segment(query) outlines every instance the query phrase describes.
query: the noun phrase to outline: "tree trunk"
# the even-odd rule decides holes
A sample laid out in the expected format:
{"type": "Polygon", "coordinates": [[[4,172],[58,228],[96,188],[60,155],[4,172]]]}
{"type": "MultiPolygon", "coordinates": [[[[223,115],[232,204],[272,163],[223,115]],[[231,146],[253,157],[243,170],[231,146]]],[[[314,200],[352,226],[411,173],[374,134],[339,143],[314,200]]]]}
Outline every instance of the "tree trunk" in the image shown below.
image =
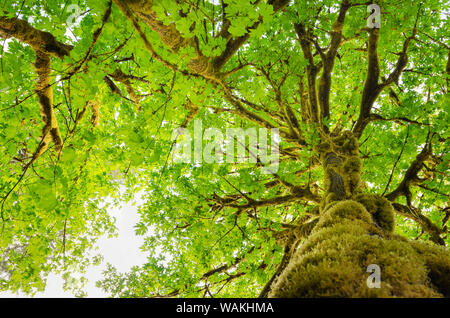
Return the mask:
{"type": "Polygon", "coordinates": [[[324,184],[326,192],[321,204],[319,221],[309,236],[295,251],[283,271],[273,282],[268,293],[268,297],[435,297],[450,296],[450,255],[444,247],[430,245],[426,243],[408,240],[393,234],[394,226],[394,211],[390,202],[383,197],[361,193],[360,188],[361,161],[358,156],[359,152],[357,140],[349,131],[340,136],[333,138],[319,145],[316,149],[321,158],[325,177],[324,184]],[[380,285],[374,284],[378,277],[380,285]]]}

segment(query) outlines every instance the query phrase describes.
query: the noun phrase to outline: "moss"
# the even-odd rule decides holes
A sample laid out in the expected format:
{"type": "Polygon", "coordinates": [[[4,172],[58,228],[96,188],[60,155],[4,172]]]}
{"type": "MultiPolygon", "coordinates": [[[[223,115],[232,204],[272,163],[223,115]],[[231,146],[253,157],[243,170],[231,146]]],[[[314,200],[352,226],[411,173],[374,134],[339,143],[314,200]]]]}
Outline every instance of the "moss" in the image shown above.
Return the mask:
{"type": "Polygon", "coordinates": [[[344,131],[341,135],[331,138],[333,145],[338,148],[342,147],[344,143],[347,138],[344,131]]]}
{"type": "Polygon", "coordinates": [[[313,150],[318,153],[324,153],[330,150],[331,148],[329,143],[327,142],[323,142],[313,147],[313,150]]]}
{"type": "MultiPolygon", "coordinates": [[[[151,0],[127,0],[126,3],[131,7],[137,11],[145,12],[148,13],[152,12],[151,7],[152,9],[153,3],[153,1],[151,0]]],[[[120,2],[124,2],[126,1],[120,0],[120,2]]]]}
{"type": "Polygon", "coordinates": [[[359,172],[361,172],[362,166],[362,164],[360,158],[356,156],[350,156],[345,162],[343,168],[346,173],[359,172]]]}
{"type": "Polygon", "coordinates": [[[332,137],[332,141],[336,150],[342,154],[347,155],[351,155],[353,156],[358,155],[359,146],[358,141],[353,135],[354,134],[350,131],[344,131],[341,135],[333,138],[332,137]]]}
{"type": "Polygon", "coordinates": [[[316,227],[317,228],[324,227],[339,223],[344,219],[349,220],[353,220],[360,219],[367,223],[371,223],[372,218],[363,205],[357,202],[353,201],[340,201],[338,202],[333,202],[325,208],[316,227]]]}
{"type": "Polygon", "coordinates": [[[329,193],[329,190],[331,183],[330,181],[334,172],[334,169],[330,167],[324,169],[324,188],[327,193],[329,193]]]}
{"type": "Polygon", "coordinates": [[[358,141],[355,137],[351,136],[347,136],[347,138],[342,147],[342,151],[350,155],[358,155],[359,146],[358,141]]]}
{"type": "Polygon", "coordinates": [[[441,246],[431,245],[424,242],[416,241],[411,242],[412,247],[417,251],[420,257],[425,260],[425,265],[428,269],[428,276],[431,282],[436,288],[436,289],[446,297],[450,297],[450,256],[449,252],[447,248],[441,246]]]}
{"type": "Polygon", "coordinates": [[[63,148],[63,141],[59,129],[53,106],[53,89],[51,83],[51,56],[55,56],[62,58],[68,55],[72,47],[57,41],[51,33],[38,30],[33,27],[26,21],[15,18],[0,17],[0,36],[5,38],[14,37],[20,41],[31,46],[37,56],[34,64],[37,75],[36,88],[35,92],[39,101],[41,114],[44,124],[42,131],[41,141],[33,156],[35,161],[48,147],[50,140],[54,142],[54,149],[59,154],[63,148]]]}
{"type": "Polygon", "coordinates": [[[100,105],[97,99],[96,101],[90,102],[91,110],[92,110],[91,123],[94,127],[98,126],[99,122],[99,116],[100,118],[99,111],[100,105]]]}
{"type": "Polygon", "coordinates": [[[326,198],[325,200],[325,204],[327,205],[333,202],[338,200],[338,199],[335,193],[329,193],[326,198]]]}
{"type": "Polygon", "coordinates": [[[270,296],[275,297],[437,297],[441,296],[428,282],[427,270],[423,262],[409,245],[402,242],[377,239],[364,234],[360,227],[347,224],[340,224],[331,228],[327,228],[315,233],[315,245],[302,247],[284,272],[275,283],[270,296]],[[378,264],[381,268],[381,289],[372,289],[367,286],[366,282],[369,275],[366,271],[369,264],[378,264]],[[305,247],[311,247],[310,251],[305,247]]]}
{"type": "Polygon", "coordinates": [[[343,167],[342,167],[345,187],[348,198],[359,189],[361,184],[361,176],[362,164],[360,158],[356,156],[351,156],[345,161],[343,167]]]}
{"type": "Polygon", "coordinates": [[[365,206],[369,213],[371,213],[375,222],[386,232],[391,233],[394,231],[395,225],[394,209],[389,201],[381,196],[369,194],[356,194],[353,199],[358,202],[365,206]]]}
{"type": "Polygon", "coordinates": [[[350,200],[337,202],[333,201],[322,211],[320,219],[309,238],[303,243],[295,253],[288,266],[272,285],[269,297],[440,297],[448,293],[449,282],[450,257],[447,250],[429,246],[422,243],[412,243],[408,241],[381,238],[375,235],[371,235],[373,211],[377,211],[381,200],[363,197],[369,203],[367,207],[362,203],[350,200]],[[381,288],[369,288],[366,283],[370,273],[365,272],[369,264],[378,264],[381,269],[381,288]]]}
{"type": "Polygon", "coordinates": [[[340,198],[349,198],[356,192],[358,192],[361,186],[361,177],[362,163],[358,153],[358,144],[357,139],[353,136],[351,132],[345,132],[341,135],[331,139],[331,146],[328,142],[323,143],[316,147],[316,151],[320,151],[321,161],[325,169],[324,180],[324,185],[326,192],[330,192],[331,185],[339,186],[340,198]],[[338,184],[342,182],[342,186],[338,184]],[[332,149],[327,150],[328,147],[332,149]]]}
{"type": "Polygon", "coordinates": [[[381,196],[359,193],[362,164],[358,152],[358,142],[350,131],[317,146],[315,150],[320,152],[324,167],[324,186],[326,194],[321,203],[319,220],[309,236],[294,253],[287,266],[272,284],[269,297],[435,297],[450,296],[450,255],[448,250],[408,240],[393,234],[395,223],[393,207],[390,202],[381,196]],[[368,276],[367,269],[370,264],[377,264],[381,270],[381,288],[368,288],[367,283],[368,276]],[[345,195],[341,193],[345,186],[345,195]],[[344,196],[349,200],[341,200],[344,196]]]}

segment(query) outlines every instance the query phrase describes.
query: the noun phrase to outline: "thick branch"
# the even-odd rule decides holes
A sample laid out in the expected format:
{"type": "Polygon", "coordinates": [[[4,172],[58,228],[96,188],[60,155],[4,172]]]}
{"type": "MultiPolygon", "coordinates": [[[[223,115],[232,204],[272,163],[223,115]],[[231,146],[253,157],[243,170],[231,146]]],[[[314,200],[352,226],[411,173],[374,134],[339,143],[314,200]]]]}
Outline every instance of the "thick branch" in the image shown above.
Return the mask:
{"type": "Polygon", "coordinates": [[[379,35],[379,30],[375,28],[370,30],[368,41],[368,68],[367,75],[363,91],[362,99],[360,109],[359,117],[356,124],[354,129],[354,133],[357,137],[361,136],[364,129],[369,122],[369,117],[371,109],[375,101],[379,95],[381,91],[380,86],[378,82],[379,81],[380,71],[377,51],[379,35]]]}
{"type": "Polygon", "coordinates": [[[368,120],[371,122],[376,121],[392,121],[398,124],[402,124],[406,123],[411,124],[422,126],[428,126],[431,124],[426,123],[422,123],[415,120],[412,120],[405,117],[399,117],[385,118],[380,115],[372,113],[369,116],[368,120]]]}
{"type": "Polygon", "coordinates": [[[424,146],[421,152],[417,155],[415,159],[407,170],[401,182],[395,190],[385,196],[389,200],[393,202],[399,197],[403,195],[406,197],[408,205],[409,207],[411,204],[411,196],[410,185],[421,182],[418,176],[418,174],[423,167],[424,162],[432,155],[431,141],[424,146]]]}
{"type": "MultiPolygon", "coordinates": [[[[250,36],[249,31],[245,35],[231,39],[229,39],[226,45],[226,48],[222,54],[213,60],[214,67],[219,71],[231,58],[239,49],[244,43],[246,43],[250,36]]],[[[272,5],[274,13],[278,12],[278,11],[282,10],[289,4],[290,0],[269,0],[268,4],[272,5]]],[[[259,24],[263,23],[262,17],[249,28],[251,30],[257,28],[259,24]]],[[[227,36],[229,33],[226,31],[221,34],[222,35],[227,36]]],[[[227,28],[222,29],[227,31],[227,28]]],[[[227,20],[229,26],[229,21],[227,20]]]]}
{"type": "Polygon", "coordinates": [[[176,28],[175,23],[172,23],[168,25],[163,24],[158,18],[156,14],[152,9],[152,1],[147,1],[143,4],[138,1],[113,0],[114,2],[121,10],[129,20],[133,23],[133,27],[137,30],[143,40],[148,51],[158,60],[173,69],[177,68],[163,59],[156,52],[153,47],[147,39],[140,27],[137,19],[135,15],[142,21],[148,25],[154,32],[158,33],[162,41],[173,53],[177,53],[180,48],[190,46],[196,50],[197,55],[189,61],[188,66],[189,69],[192,73],[197,74],[209,79],[215,80],[218,76],[217,72],[210,60],[201,54],[197,49],[194,38],[189,39],[185,39],[176,28]]]}
{"type": "Polygon", "coordinates": [[[401,215],[413,220],[419,224],[425,232],[429,234],[432,241],[436,243],[441,245],[445,245],[444,240],[439,236],[444,231],[440,229],[425,216],[416,209],[412,207],[410,207],[397,203],[393,203],[393,206],[396,212],[401,215]]]}
{"type": "Polygon", "coordinates": [[[57,41],[51,33],[38,30],[33,27],[26,21],[15,18],[8,18],[0,15],[0,37],[7,39],[13,37],[24,43],[29,45],[36,51],[38,51],[61,58],[68,56],[72,46],[57,41]]]}
{"type": "Polygon", "coordinates": [[[407,65],[408,63],[408,57],[407,53],[408,47],[412,39],[414,39],[416,35],[416,28],[414,28],[413,34],[404,41],[402,52],[399,53],[399,57],[397,61],[396,67],[394,69],[388,77],[381,85],[381,89],[393,83],[399,82],[398,81],[400,76],[403,71],[407,65]]]}
{"type": "Polygon", "coordinates": [[[297,22],[294,26],[296,32],[302,48],[303,54],[308,63],[306,69],[307,73],[309,98],[310,114],[312,122],[318,123],[319,119],[318,102],[317,97],[316,80],[319,68],[314,62],[312,51],[312,46],[311,42],[308,38],[308,35],[303,24],[297,22]]]}
{"type": "Polygon", "coordinates": [[[329,103],[331,84],[331,75],[337,53],[343,38],[342,34],[342,30],[344,25],[346,13],[350,7],[350,1],[344,0],[341,5],[339,14],[337,19],[333,26],[332,35],[330,46],[327,52],[323,56],[323,69],[321,77],[319,81],[318,94],[319,103],[321,110],[323,118],[328,118],[330,115],[330,110],[329,103]]]}
{"type": "Polygon", "coordinates": [[[399,56],[396,66],[389,76],[380,85],[378,82],[380,72],[378,62],[377,46],[378,44],[379,30],[375,28],[370,30],[368,50],[369,65],[367,77],[363,92],[362,102],[361,102],[359,118],[354,128],[355,135],[359,138],[370,121],[370,112],[377,98],[383,89],[393,83],[398,82],[400,76],[408,63],[408,58],[407,51],[411,40],[415,39],[417,32],[417,23],[419,16],[420,9],[419,9],[411,36],[407,37],[404,42],[402,51],[398,54],[399,56]]]}
{"type": "MultiPolygon", "coordinates": [[[[167,61],[160,56],[154,49],[141,27],[140,27],[138,19],[134,16],[133,12],[129,7],[125,0],[113,0],[116,5],[122,12],[126,17],[132,24],[133,28],[136,30],[143,41],[146,49],[151,55],[151,56],[164,65],[175,71],[178,70],[177,66],[167,61]]],[[[153,1],[150,1],[150,8],[153,1]]]]}
{"type": "Polygon", "coordinates": [[[315,195],[308,189],[298,189],[295,193],[291,194],[258,201],[254,200],[242,205],[238,204],[226,204],[227,207],[242,209],[248,209],[259,208],[269,206],[274,206],[288,203],[292,203],[301,200],[308,200],[316,203],[320,203],[320,197],[315,195]]]}
{"type": "Polygon", "coordinates": [[[36,54],[36,60],[34,64],[38,78],[36,85],[36,93],[38,97],[44,126],[42,129],[42,140],[37,149],[33,157],[33,161],[37,159],[48,147],[50,140],[52,140],[58,153],[62,150],[63,144],[58,125],[53,109],[53,92],[50,84],[51,62],[51,56],[56,56],[60,58],[68,56],[72,47],[57,41],[53,35],[48,32],[38,30],[31,26],[28,22],[15,18],[0,17],[0,37],[7,39],[13,37],[31,46],[36,54]]]}

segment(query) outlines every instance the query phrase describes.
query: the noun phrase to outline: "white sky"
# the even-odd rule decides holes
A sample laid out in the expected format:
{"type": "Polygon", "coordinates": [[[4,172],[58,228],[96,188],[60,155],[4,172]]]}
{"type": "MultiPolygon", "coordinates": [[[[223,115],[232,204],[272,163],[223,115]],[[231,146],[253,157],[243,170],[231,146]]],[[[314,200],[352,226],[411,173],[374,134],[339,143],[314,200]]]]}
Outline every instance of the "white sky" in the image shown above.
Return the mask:
{"type": "MultiPolygon", "coordinates": [[[[145,264],[146,256],[139,248],[143,243],[143,238],[135,236],[134,229],[134,225],[138,222],[139,218],[137,211],[139,205],[143,203],[142,200],[138,199],[133,207],[132,202],[125,204],[120,208],[112,208],[109,212],[112,216],[116,217],[116,224],[118,231],[118,237],[110,239],[103,235],[98,241],[97,245],[99,249],[94,254],[100,253],[104,258],[103,262],[98,266],[91,266],[88,270],[85,276],[88,280],[85,290],[89,297],[109,297],[103,291],[95,286],[95,282],[102,279],[102,271],[106,268],[106,264],[109,263],[116,267],[119,272],[128,272],[133,266],[145,264]]],[[[57,298],[74,297],[74,295],[63,291],[63,282],[62,278],[50,273],[47,280],[47,286],[45,292],[38,293],[33,297],[40,298],[53,297],[57,298]]],[[[15,297],[20,298],[29,296],[21,294],[15,294],[4,292],[0,292],[0,298],[7,298],[15,297]]],[[[135,196],[139,199],[140,195],[135,196]]]]}

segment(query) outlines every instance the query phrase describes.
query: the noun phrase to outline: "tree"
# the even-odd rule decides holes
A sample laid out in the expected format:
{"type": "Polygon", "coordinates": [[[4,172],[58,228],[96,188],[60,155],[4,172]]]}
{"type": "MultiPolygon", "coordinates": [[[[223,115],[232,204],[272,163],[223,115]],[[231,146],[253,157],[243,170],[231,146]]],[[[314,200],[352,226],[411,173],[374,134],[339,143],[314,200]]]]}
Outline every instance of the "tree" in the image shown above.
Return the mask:
{"type": "Polygon", "coordinates": [[[0,37],[4,39],[1,62],[0,145],[1,250],[1,289],[33,293],[44,288],[49,271],[63,273],[71,285],[70,271],[83,270],[93,260],[88,252],[100,234],[115,232],[103,201],[110,196],[117,202],[130,199],[137,190],[144,190],[146,203],[140,209],[141,220],[136,226],[136,233],[147,236],[143,248],[149,255],[147,264],[122,274],[110,265],[99,285],[113,296],[130,297],[220,296],[303,297],[308,296],[427,297],[450,296],[450,259],[447,221],[450,216],[448,204],[448,95],[450,62],[444,0],[429,0],[420,2],[378,1],[379,8],[368,1],[299,1],[279,0],[255,1],[85,0],[69,6],[69,1],[4,1],[0,18],[0,37]],[[208,147],[207,130],[234,128],[261,133],[271,130],[272,144],[280,143],[270,152],[279,157],[279,164],[267,170],[268,161],[260,158],[259,149],[239,140],[247,161],[204,162],[196,155],[220,154],[220,146],[208,147]],[[181,140],[179,130],[196,137],[189,162],[177,161],[174,154],[181,140]],[[369,283],[379,269],[380,289],[369,283]],[[128,189],[124,198],[117,194],[121,184],[128,189]]]}

